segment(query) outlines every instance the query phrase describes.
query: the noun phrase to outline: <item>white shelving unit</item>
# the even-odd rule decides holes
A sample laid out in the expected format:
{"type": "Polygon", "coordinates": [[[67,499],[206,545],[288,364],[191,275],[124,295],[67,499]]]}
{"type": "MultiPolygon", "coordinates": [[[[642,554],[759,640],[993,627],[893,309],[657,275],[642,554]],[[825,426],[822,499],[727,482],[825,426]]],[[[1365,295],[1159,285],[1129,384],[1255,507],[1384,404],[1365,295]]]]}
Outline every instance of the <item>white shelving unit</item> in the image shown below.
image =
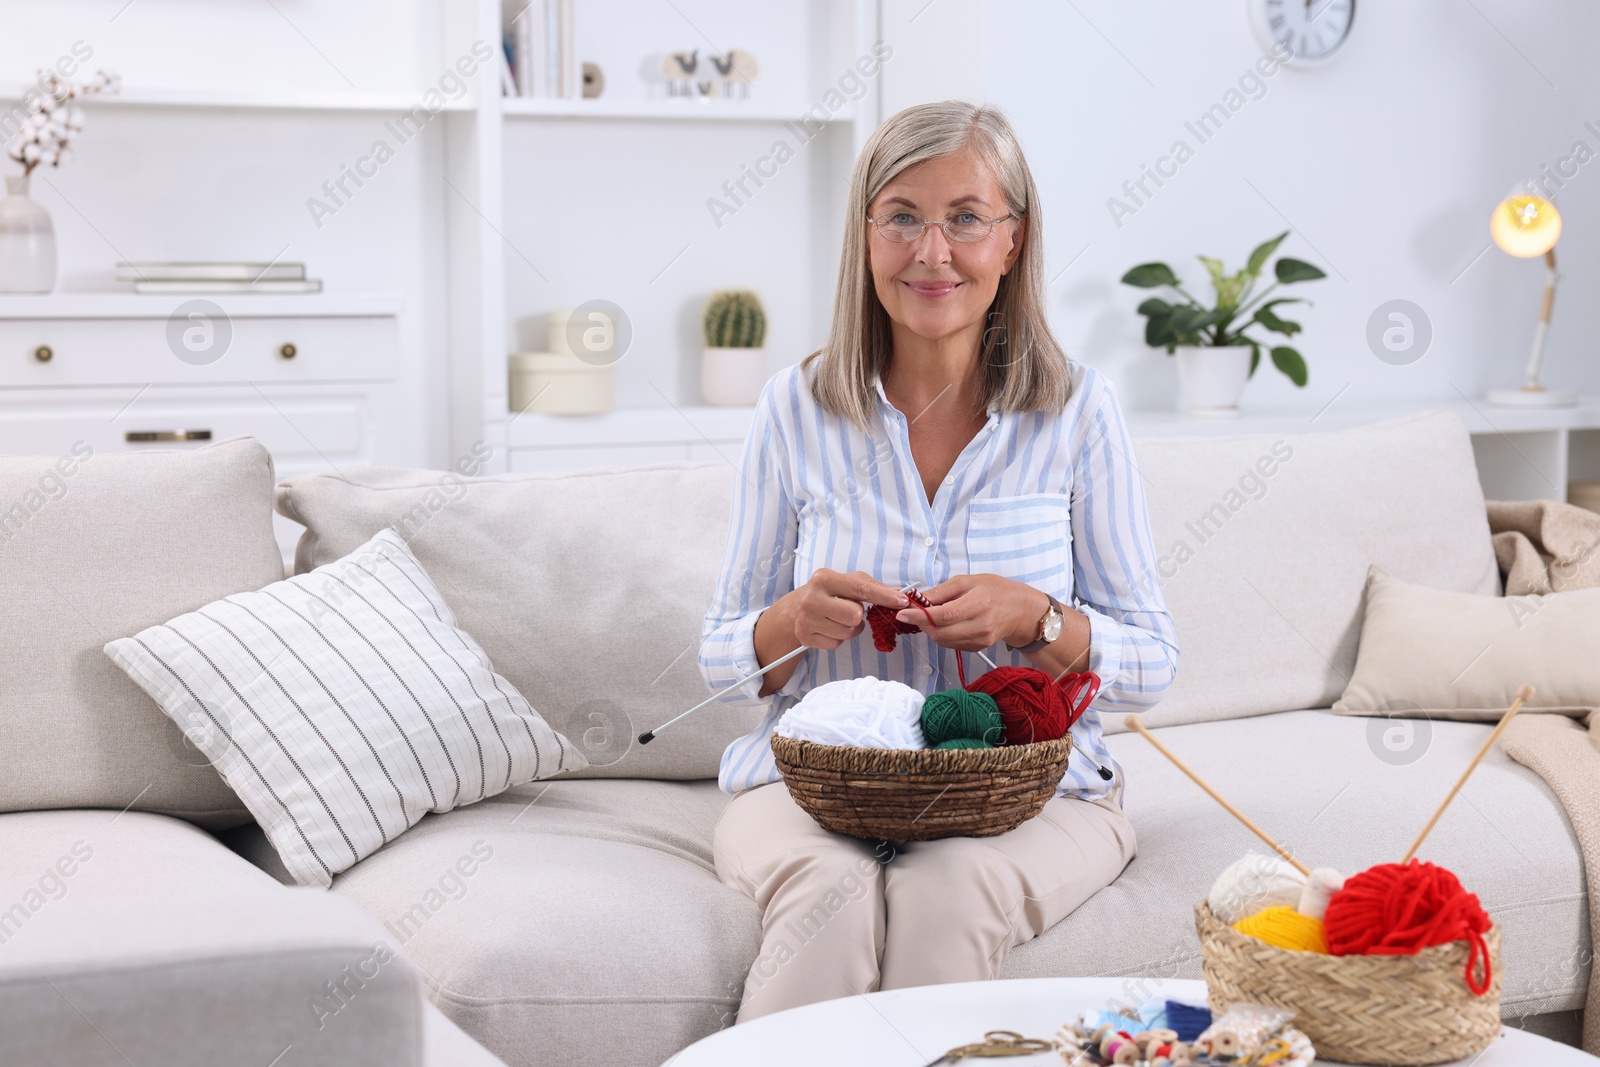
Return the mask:
{"type": "MultiPolygon", "coordinates": [[[[1129,411],[1125,413],[1133,438],[1326,432],[1425,410],[1448,410],[1462,417],[1470,435],[1485,495],[1488,499],[1567,499],[1569,481],[1600,480],[1600,397],[1584,397],[1578,407],[1545,411],[1493,408],[1481,400],[1331,406],[1322,412],[1248,411],[1232,419],[1197,418],[1177,412],[1129,411]]],[[[682,407],[651,411],[618,411],[592,416],[521,415],[511,426],[514,471],[562,470],[686,459],[736,461],[753,413],[750,408],[682,407]]]]}
{"type": "MultiPolygon", "coordinates": [[[[815,0],[805,8],[816,29],[805,91],[777,101],[757,95],[750,100],[632,99],[610,90],[595,100],[501,97],[492,70],[478,78],[475,108],[446,116],[450,293],[453,451],[464,455],[480,440],[494,447],[499,470],[553,470],[604,462],[647,462],[660,458],[711,458],[742,439],[750,413],[661,399],[695,394],[690,382],[698,348],[689,345],[682,327],[669,335],[634,332],[633,350],[655,352],[647,407],[627,406],[595,418],[516,414],[509,409],[508,354],[520,347],[516,322],[577,301],[536,302],[524,296],[507,265],[526,275],[539,257],[512,244],[509,199],[530,196],[522,176],[553,163],[529,154],[551,138],[566,138],[585,123],[602,123],[608,140],[594,158],[571,158],[561,165],[577,168],[636,166],[641,187],[651,178],[650,145],[670,131],[707,124],[748,141],[763,124],[773,131],[763,148],[807,116],[832,149],[801,165],[785,181],[805,184],[805,196],[832,231],[853,158],[879,121],[879,81],[865,77],[863,94],[842,106],[816,111],[831,78],[870,51],[879,37],[879,0],[815,0]]],[[[788,237],[799,265],[790,273],[808,287],[806,335],[820,338],[832,293],[825,280],[837,266],[837,243],[813,238],[802,222],[788,237]]],[[[499,0],[476,0],[447,13],[446,33],[458,51],[477,39],[500,40],[502,12],[499,0]]],[[[596,289],[619,284],[650,293],[652,274],[620,267],[595,280],[596,289]]],[[[646,375],[628,355],[616,366],[620,394],[629,374],[646,375]]],[[[683,297],[681,318],[698,315],[699,293],[683,297]]],[[[708,53],[705,38],[686,31],[683,41],[708,53]]],[[[615,297],[603,294],[627,307],[626,291],[615,297]]]]}

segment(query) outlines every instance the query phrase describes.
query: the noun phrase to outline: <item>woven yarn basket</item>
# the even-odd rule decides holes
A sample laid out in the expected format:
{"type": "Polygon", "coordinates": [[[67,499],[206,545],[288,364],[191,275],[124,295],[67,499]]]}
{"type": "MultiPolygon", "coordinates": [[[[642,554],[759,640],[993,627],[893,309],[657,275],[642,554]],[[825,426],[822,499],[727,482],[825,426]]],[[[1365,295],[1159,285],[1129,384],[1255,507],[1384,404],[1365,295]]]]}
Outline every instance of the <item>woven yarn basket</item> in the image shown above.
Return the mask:
{"type": "Polygon", "coordinates": [[[1064,776],[1071,749],[1070,735],[1057,740],[983,749],[949,750],[881,749],[821,744],[773,735],[771,741],[776,763],[794,800],[825,829],[868,840],[918,841],[958,836],[983,837],[1005,833],[1038,814],[1064,776]]]}
{"type": "Polygon", "coordinates": [[[1215,1013],[1240,1000],[1295,1010],[1292,1025],[1310,1037],[1319,1058],[1361,1065],[1433,1065],[1473,1057],[1497,1038],[1501,1028],[1499,1006],[1501,989],[1500,928],[1493,924],[1484,936],[1493,973],[1489,990],[1479,997],[1466,986],[1464,974],[1469,949],[1465,940],[1429,947],[1412,956],[1370,955],[1337,956],[1281,949],[1234,930],[1217,918],[1203,900],[1195,912],[1210,1006],[1215,1013]]]}

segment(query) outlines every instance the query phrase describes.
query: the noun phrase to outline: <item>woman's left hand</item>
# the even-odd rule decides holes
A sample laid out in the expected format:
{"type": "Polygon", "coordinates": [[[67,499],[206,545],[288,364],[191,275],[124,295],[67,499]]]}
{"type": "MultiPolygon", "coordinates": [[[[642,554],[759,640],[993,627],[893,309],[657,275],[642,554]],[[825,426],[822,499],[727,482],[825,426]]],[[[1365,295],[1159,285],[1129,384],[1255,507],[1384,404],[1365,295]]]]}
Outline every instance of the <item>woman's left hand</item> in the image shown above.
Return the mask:
{"type": "Polygon", "coordinates": [[[994,574],[955,575],[920,592],[934,605],[926,611],[914,605],[900,610],[896,616],[902,621],[916,625],[939,646],[965,651],[980,651],[1003,641],[1020,646],[1035,640],[1038,624],[1050,605],[1045,593],[1026,584],[994,574]]]}

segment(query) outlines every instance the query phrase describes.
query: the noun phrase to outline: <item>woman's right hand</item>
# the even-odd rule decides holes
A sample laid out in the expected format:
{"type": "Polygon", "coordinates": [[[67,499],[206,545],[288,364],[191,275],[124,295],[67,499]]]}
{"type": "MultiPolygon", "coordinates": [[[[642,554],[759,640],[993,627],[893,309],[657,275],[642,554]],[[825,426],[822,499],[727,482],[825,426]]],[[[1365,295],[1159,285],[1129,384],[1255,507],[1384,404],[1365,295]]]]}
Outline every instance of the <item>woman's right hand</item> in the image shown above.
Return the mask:
{"type": "Polygon", "coordinates": [[[862,633],[865,623],[864,602],[899,609],[911,604],[906,595],[861,571],[844,573],[822,568],[815,571],[809,580],[785,596],[793,599],[792,612],[795,644],[831,650],[862,633]]]}
{"type": "MultiPolygon", "coordinates": [[[[898,608],[910,605],[909,597],[863,572],[843,573],[823,568],[816,570],[807,582],[784,595],[758,617],[753,635],[757,661],[764,667],[801,646],[832,650],[861,633],[865,625],[864,602],[898,608]]],[[[764,676],[760,696],[766,697],[787,683],[798,663],[798,658],[778,666],[764,676]]]]}

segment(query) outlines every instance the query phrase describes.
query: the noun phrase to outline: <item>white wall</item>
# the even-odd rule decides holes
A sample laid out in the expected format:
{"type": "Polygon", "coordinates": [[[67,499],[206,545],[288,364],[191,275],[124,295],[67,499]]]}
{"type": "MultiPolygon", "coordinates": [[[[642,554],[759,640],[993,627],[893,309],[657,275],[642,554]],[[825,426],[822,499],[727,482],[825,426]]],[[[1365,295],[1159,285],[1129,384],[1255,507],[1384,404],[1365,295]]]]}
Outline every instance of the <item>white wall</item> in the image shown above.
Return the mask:
{"type": "MultiPolygon", "coordinates": [[[[1331,68],[1281,71],[1119,228],[1106,202],[1188,132],[1183,124],[1220,99],[1260,56],[1241,1],[885,0],[881,29],[897,51],[882,73],[883,112],[939,95],[985,98],[1005,108],[1021,132],[1042,191],[1054,324],[1072,354],[1114,373],[1129,408],[1170,408],[1177,394],[1172,361],[1142,347],[1137,292],[1115,281],[1132,264],[1161,257],[1203,288],[1196,252],[1238,263],[1258,240],[1293,225],[1285,251],[1328,267],[1330,279],[1300,288],[1317,306],[1298,309],[1312,385],[1302,392],[1264,366],[1245,394],[1249,408],[1449,398],[1519,382],[1543,277],[1538,265],[1486,250],[1488,210],[1515,183],[1566,156],[1579,138],[1600,153],[1600,75],[1589,53],[1600,36],[1600,9],[1576,0],[1361,0],[1352,44],[1331,68]],[[1370,354],[1363,335],[1371,310],[1394,297],[1421,304],[1435,328],[1431,351],[1413,366],[1388,366],[1370,354]]],[[[846,124],[815,141],[718,229],[704,203],[783,132],[777,123],[582,122],[518,117],[505,124],[507,318],[515,338],[544,310],[601,295],[624,305],[635,320],[635,348],[619,367],[619,407],[695,402],[698,306],[710,288],[739,283],[762,291],[770,310],[773,370],[820,344],[832,298],[845,178],[854,154],[846,124]],[[637,228],[602,213],[616,206],[642,217],[637,228]]],[[[94,109],[76,160],[34,184],[59,228],[63,290],[107,287],[118,258],[302,258],[332,291],[395,291],[405,296],[403,378],[388,406],[384,462],[441,465],[450,462],[445,335],[445,143],[442,116],[320,229],[305,202],[377,137],[388,112],[167,108],[119,105],[94,109]]],[[[17,86],[81,39],[123,76],[125,89],[273,94],[421,93],[453,59],[437,1],[215,0],[0,0],[0,85],[17,86]]],[[[588,0],[578,51],[606,67],[608,97],[643,96],[638,56],[670,47],[750,48],[763,63],[758,92],[805,106],[853,60],[841,0],[802,0],[761,8],[682,0],[674,8],[628,0],[588,0]]],[[[1585,165],[1558,198],[1568,224],[1545,380],[1600,393],[1600,364],[1588,340],[1600,314],[1587,297],[1600,279],[1600,160],[1585,165]]]]}
{"type": "MultiPolygon", "coordinates": [[[[1338,404],[1381,400],[1480,397],[1485,388],[1520,385],[1543,280],[1542,265],[1486,249],[1490,210],[1516,183],[1556,164],[1580,138],[1599,154],[1600,130],[1600,7],[1580,0],[1359,0],[1352,40],[1331,67],[1279,71],[1204,145],[1183,127],[1224,95],[1262,54],[1248,25],[1245,0],[1197,3],[1192,0],[991,0],[983,4],[982,62],[985,97],[1006,110],[1022,136],[1043,200],[1050,272],[1053,322],[1072,355],[1114,373],[1128,407],[1171,407],[1177,394],[1170,357],[1144,348],[1136,306],[1145,294],[1116,281],[1129,266],[1165,259],[1187,280],[1209,293],[1196,253],[1215,255],[1236,267],[1259,240],[1293,227],[1281,251],[1323,265],[1330,278],[1296,287],[1317,306],[1295,308],[1311,381],[1303,392],[1265,363],[1247,388],[1245,406],[1319,409],[1340,394],[1338,404]],[[1431,349],[1415,365],[1393,366],[1376,359],[1365,342],[1366,319],[1377,306],[1396,297],[1417,302],[1432,319],[1431,349]],[[1182,137],[1196,154],[1118,228],[1106,202],[1182,137]]],[[[1558,251],[1564,275],[1547,350],[1545,383],[1600,393],[1600,363],[1594,342],[1600,311],[1591,298],[1600,282],[1600,158],[1585,165],[1558,198],[1566,226],[1558,251]]]]}

